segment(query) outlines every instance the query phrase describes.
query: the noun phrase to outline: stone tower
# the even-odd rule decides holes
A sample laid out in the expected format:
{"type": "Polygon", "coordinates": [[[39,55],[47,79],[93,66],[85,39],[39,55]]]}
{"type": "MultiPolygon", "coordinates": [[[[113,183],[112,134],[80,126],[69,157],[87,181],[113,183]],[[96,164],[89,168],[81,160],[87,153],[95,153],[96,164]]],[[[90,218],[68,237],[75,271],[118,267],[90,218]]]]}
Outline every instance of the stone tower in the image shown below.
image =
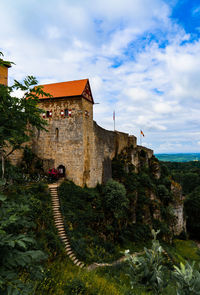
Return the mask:
{"type": "Polygon", "coordinates": [[[90,177],[93,157],[90,156],[93,154],[93,105],[94,103],[88,78],[83,80],[72,81],[52,84],[42,85],[44,91],[51,94],[52,98],[40,97],[39,107],[43,110],[43,118],[47,120],[48,123],[47,128],[48,132],[43,131],[37,132],[33,141],[33,151],[43,160],[45,171],[53,167],[57,168],[61,165],[64,166],[66,172],[66,176],[80,186],[86,185],[90,185],[90,177]]]}

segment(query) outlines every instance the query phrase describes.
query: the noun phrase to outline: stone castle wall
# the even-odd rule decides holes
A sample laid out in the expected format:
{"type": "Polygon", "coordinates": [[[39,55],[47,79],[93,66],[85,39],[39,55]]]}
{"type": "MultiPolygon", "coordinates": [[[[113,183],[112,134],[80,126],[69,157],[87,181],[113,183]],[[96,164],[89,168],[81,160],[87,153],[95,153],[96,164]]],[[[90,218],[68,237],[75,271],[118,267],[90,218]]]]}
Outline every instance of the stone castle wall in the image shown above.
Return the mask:
{"type": "Polygon", "coordinates": [[[116,155],[121,153],[124,148],[132,146],[133,150],[135,149],[137,145],[136,141],[136,137],[132,136],[129,136],[129,134],[116,131],[110,131],[106,130],[99,126],[94,121],[94,151],[93,156],[94,158],[93,177],[92,181],[93,185],[104,182],[109,178],[112,177],[111,161],[116,155]]]}
{"type": "MultiPolygon", "coordinates": [[[[35,132],[35,136],[29,144],[32,148],[33,152],[43,161],[43,167],[46,172],[51,168],[61,165],[65,166],[67,178],[71,180],[78,185],[83,186],[93,187],[100,183],[107,181],[112,176],[111,161],[115,156],[121,153],[124,149],[129,148],[129,152],[132,164],[138,167],[139,163],[139,155],[143,147],[137,147],[137,138],[128,134],[116,131],[109,131],[102,128],[93,121],[93,104],[82,97],[70,97],[72,98],[45,99],[40,101],[39,107],[44,110],[44,115],[48,111],[52,111],[52,117],[45,118],[48,124],[45,131],[35,132]],[[71,110],[71,116],[61,116],[61,112],[66,109],[71,110]]],[[[22,159],[22,151],[17,151],[10,156],[12,163],[16,164],[22,159]]],[[[147,156],[147,161],[153,154],[153,150],[145,149],[147,156]]]]}
{"type": "Polygon", "coordinates": [[[40,106],[41,109],[52,112],[52,118],[46,118],[48,124],[47,128],[48,132],[44,131],[37,134],[33,141],[33,152],[46,163],[46,169],[57,167],[60,165],[64,165],[66,169],[66,173],[70,180],[74,181],[78,185],[82,185],[84,178],[84,169],[85,163],[83,153],[84,155],[85,138],[84,125],[87,125],[83,108],[85,107],[83,99],[75,98],[66,99],[48,100],[41,101],[40,106]],[[60,112],[66,109],[71,110],[71,116],[62,117],[60,112]]]}

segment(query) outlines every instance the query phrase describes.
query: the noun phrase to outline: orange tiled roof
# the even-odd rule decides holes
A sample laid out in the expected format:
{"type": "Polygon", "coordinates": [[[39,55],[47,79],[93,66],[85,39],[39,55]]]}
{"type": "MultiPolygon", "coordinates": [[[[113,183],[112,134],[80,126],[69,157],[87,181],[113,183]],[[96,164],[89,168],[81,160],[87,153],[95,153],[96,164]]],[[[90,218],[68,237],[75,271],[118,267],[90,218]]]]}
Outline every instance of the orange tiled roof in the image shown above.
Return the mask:
{"type": "MultiPolygon", "coordinates": [[[[89,80],[87,79],[82,79],[84,80],[79,80],[71,81],[56,83],[41,85],[39,85],[43,87],[43,91],[52,95],[53,98],[69,97],[78,96],[82,96],[87,84],[88,83],[89,85],[89,80]]],[[[41,96],[38,98],[43,99],[48,99],[48,97],[43,97],[41,96]]],[[[84,98],[88,99],[93,102],[93,99],[91,94],[91,99],[90,99],[86,97],[84,98]]]]}

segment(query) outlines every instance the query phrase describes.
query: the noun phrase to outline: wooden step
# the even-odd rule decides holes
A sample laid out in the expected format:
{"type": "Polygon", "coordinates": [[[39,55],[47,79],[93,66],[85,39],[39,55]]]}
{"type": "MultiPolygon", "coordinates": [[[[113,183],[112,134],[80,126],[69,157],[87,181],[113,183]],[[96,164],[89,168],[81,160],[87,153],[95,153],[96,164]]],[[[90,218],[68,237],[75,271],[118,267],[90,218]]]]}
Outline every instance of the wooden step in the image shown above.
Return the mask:
{"type": "Polygon", "coordinates": [[[67,253],[69,256],[73,254],[74,255],[73,251],[72,250],[68,250],[67,253]]]}
{"type": "Polygon", "coordinates": [[[74,254],[70,254],[69,256],[71,259],[76,258],[74,254]]]}
{"type": "Polygon", "coordinates": [[[62,228],[58,228],[59,235],[61,233],[65,233],[66,235],[64,227],[62,228]]]}
{"type": "Polygon", "coordinates": [[[63,241],[66,247],[71,245],[69,243],[68,240],[67,236],[66,234],[66,238],[63,239],[63,241]]]}
{"type": "Polygon", "coordinates": [[[82,262],[79,266],[80,268],[84,268],[85,266],[82,262]]]}
{"type": "Polygon", "coordinates": [[[83,265],[84,267],[84,265],[80,260],[76,265],[78,266],[83,265]]]}
{"type": "Polygon", "coordinates": [[[66,239],[66,234],[64,233],[60,233],[59,236],[64,239],[65,237],[66,239]]]}

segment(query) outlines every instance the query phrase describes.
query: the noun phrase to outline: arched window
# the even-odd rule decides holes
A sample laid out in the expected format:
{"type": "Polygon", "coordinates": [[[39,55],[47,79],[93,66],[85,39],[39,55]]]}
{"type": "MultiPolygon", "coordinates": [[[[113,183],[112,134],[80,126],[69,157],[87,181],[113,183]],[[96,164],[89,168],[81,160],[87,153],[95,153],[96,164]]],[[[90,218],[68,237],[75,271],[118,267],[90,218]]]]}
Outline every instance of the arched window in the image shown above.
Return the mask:
{"type": "Polygon", "coordinates": [[[57,127],[55,131],[56,131],[56,141],[58,141],[59,137],[59,129],[57,127]]]}

